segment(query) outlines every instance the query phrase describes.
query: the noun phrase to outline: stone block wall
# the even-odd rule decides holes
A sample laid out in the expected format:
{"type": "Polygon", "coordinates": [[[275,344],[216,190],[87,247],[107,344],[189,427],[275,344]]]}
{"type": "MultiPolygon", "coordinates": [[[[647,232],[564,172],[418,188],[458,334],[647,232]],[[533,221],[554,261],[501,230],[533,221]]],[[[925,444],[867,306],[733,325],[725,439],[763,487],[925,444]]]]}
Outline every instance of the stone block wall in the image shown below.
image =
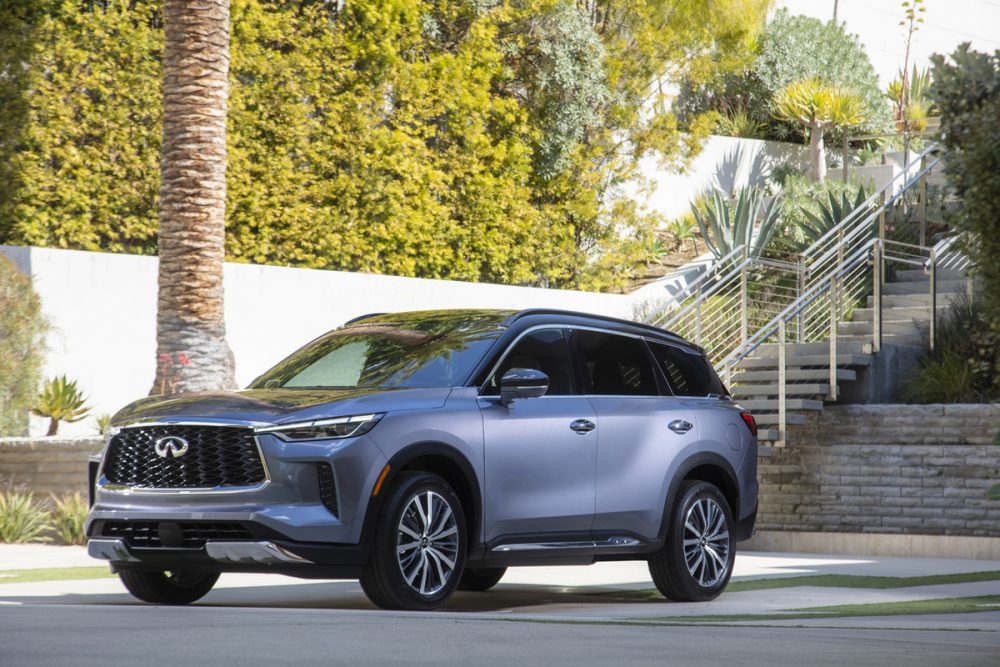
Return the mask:
{"type": "Polygon", "coordinates": [[[758,531],[800,531],[1000,537],[1000,502],[986,499],[987,488],[1000,482],[1000,445],[993,440],[1000,427],[1000,405],[847,405],[830,407],[812,416],[806,424],[790,430],[788,445],[776,447],[758,463],[761,488],[758,531]]]}
{"type": "Polygon", "coordinates": [[[32,491],[38,496],[47,496],[50,492],[58,495],[75,492],[87,493],[87,469],[89,454],[100,451],[104,441],[99,437],[81,438],[62,438],[55,436],[32,438],[0,438],[0,489],[5,489],[10,485],[32,491]]]}

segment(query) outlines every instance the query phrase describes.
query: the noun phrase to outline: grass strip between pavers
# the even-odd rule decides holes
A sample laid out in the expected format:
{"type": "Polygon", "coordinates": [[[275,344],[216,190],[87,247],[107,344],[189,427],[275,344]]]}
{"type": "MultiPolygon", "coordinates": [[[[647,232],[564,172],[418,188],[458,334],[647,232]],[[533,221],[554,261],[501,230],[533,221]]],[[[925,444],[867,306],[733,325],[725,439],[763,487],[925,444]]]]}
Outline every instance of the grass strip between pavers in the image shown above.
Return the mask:
{"type": "Polygon", "coordinates": [[[22,569],[16,570],[0,570],[0,584],[69,580],[78,580],[113,577],[108,566],[58,568],[22,569]]]}
{"type": "Polygon", "coordinates": [[[712,623],[727,622],[817,619],[882,616],[899,616],[973,613],[1000,610],[1000,595],[931,599],[909,601],[847,605],[792,609],[787,612],[755,614],[725,615],[677,616],[633,619],[644,621],[656,620],[661,622],[682,623],[712,623]]]}
{"type": "MultiPolygon", "coordinates": [[[[1000,571],[984,571],[978,572],[908,577],[873,576],[833,574],[770,578],[730,582],[724,592],[728,593],[808,586],[834,588],[887,589],[967,583],[1000,580],[1000,571]]],[[[662,599],[662,594],[655,589],[641,589],[637,590],[604,592],[598,595],[632,599],[646,599],[655,600],[662,599]]]]}

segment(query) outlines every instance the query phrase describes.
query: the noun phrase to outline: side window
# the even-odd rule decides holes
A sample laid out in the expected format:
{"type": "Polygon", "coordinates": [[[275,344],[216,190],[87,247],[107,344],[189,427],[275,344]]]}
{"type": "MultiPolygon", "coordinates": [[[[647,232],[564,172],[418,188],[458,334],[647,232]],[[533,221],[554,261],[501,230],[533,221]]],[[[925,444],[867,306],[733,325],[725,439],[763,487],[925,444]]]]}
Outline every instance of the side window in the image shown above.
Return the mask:
{"type": "Polygon", "coordinates": [[[526,368],[540,370],[549,377],[549,388],[546,395],[568,395],[574,393],[573,364],[569,346],[564,329],[542,329],[528,334],[520,339],[504,358],[497,370],[490,379],[484,393],[488,395],[499,395],[499,379],[511,368],[526,368]]]}
{"type": "Polygon", "coordinates": [[[727,395],[726,390],[714,370],[702,355],[669,345],[648,341],[649,346],[654,358],[666,377],[674,394],[680,396],[693,396],[702,397],[712,394],[727,395]]]}
{"type": "Polygon", "coordinates": [[[659,395],[658,389],[651,361],[645,345],[641,339],[605,333],[583,330],[579,330],[574,333],[577,339],[584,371],[585,393],[600,395],[659,395]]]}

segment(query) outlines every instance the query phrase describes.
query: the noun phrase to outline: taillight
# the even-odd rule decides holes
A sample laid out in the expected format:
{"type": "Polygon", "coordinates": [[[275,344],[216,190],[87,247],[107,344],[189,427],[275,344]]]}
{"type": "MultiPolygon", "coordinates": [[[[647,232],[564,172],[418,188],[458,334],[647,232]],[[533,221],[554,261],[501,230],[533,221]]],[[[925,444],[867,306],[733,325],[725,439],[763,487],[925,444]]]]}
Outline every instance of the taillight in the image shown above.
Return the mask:
{"type": "Polygon", "coordinates": [[[742,412],[741,416],[743,420],[746,424],[750,431],[752,435],[756,437],[758,433],[757,423],[754,417],[748,412],[742,412]]]}

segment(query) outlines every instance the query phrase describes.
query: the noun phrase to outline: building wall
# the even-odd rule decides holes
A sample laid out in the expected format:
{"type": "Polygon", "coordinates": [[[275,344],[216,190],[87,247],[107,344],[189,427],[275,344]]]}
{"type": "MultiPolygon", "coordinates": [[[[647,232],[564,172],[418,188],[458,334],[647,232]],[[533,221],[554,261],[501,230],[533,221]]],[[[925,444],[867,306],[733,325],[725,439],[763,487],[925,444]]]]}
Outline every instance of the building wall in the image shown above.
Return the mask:
{"type": "Polygon", "coordinates": [[[1000,427],[1000,405],[847,405],[829,407],[810,418],[806,425],[792,428],[788,445],[776,448],[759,462],[760,497],[758,531],[792,531],[1000,537],[1000,502],[987,500],[987,489],[1000,482],[1000,444],[993,440],[1000,427]]]}

